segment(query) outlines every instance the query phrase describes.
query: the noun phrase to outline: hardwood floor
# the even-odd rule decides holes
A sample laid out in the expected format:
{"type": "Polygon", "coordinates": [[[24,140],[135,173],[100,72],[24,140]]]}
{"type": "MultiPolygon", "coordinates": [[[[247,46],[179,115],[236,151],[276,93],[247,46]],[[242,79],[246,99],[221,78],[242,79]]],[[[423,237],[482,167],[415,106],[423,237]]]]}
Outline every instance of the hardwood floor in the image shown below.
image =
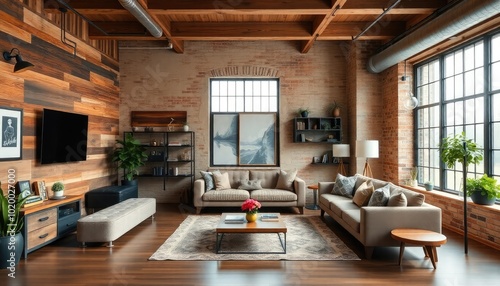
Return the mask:
{"type": "MultiPolygon", "coordinates": [[[[496,285],[500,285],[500,252],[473,241],[469,240],[469,255],[464,254],[463,237],[444,229],[444,233],[448,238],[448,242],[437,250],[439,261],[435,271],[429,259],[424,259],[422,247],[408,247],[405,252],[402,267],[398,266],[399,248],[376,248],[372,260],[347,261],[147,261],[152,253],[160,246],[185,218],[187,214],[176,205],[160,204],[154,221],[146,220],[116,241],[114,248],[108,248],[101,244],[80,248],[73,234],[32,253],[16,267],[15,279],[7,277],[9,271],[5,269],[0,270],[0,285],[175,285],[367,285],[496,285]]],[[[327,216],[326,221],[330,228],[350,246],[359,256],[363,258],[363,249],[360,244],[327,216]]],[[[319,215],[319,211],[306,210],[305,214],[319,215]]],[[[206,213],[220,213],[220,210],[206,210],[206,213]]],[[[278,210],[283,212],[294,212],[286,208],[278,210]]]]}

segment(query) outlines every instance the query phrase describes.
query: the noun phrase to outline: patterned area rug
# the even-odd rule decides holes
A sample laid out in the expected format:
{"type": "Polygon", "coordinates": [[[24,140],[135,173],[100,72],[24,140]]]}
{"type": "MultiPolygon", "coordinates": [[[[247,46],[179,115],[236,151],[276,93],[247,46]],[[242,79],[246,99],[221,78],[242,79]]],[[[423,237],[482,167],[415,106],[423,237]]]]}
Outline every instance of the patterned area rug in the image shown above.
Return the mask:
{"type": "MultiPolygon", "coordinates": [[[[297,215],[283,215],[282,218],[287,227],[286,246],[287,254],[215,254],[215,247],[216,236],[215,230],[221,215],[189,215],[178,228],[148,260],[275,260],[361,260],[358,256],[341,241],[324,223],[319,216],[297,215]]],[[[278,252],[282,250],[278,235],[274,233],[266,234],[231,234],[224,235],[221,246],[222,251],[241,251],[278,252]]]]}

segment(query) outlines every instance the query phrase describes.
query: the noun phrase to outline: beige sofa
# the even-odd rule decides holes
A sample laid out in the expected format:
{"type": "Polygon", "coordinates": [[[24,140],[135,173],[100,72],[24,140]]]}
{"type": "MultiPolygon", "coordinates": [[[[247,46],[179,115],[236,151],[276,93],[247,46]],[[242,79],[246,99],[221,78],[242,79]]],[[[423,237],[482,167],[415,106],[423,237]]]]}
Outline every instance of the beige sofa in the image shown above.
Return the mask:
{"type": "MultiPolygon", "coordinates": [[[[375,247],[380,246],[399,246],[400,243],[391,238],[390,231],[396,228],[412,228],[425,229],[441,233],[441,209],[424,202],[419,206],[365,206],[359,207],[353,202],[353,198],[350,198],[332,193],[335,182],[320,182],[318,185],[320,194],[319,203],[321,210],[321,217],[325,212],[336,221],[359,241],[364,245],[366,258],[370,258],[375,247]]],[[[356,190],[365,181],[371,180],[375,190],[389,184],[390,196],[402,192],[409,201],[418,198],[422,199],[422,194],[395,185],[384,181],[370,178],[357,174],[356,183],[353,190],[356,190]]]]}
{"type": "Polygon", "coordinates": [[[200,213],[202,208],[207,207],[240,207],[245,200],[250,198],[258,200],[264,207],[297,207],[300,213],[303,214],[303,207],[305,206],[306,190],[305,182],[296,176],[291,186],[291,190],[280,189],[276,189],[281,170],[277,169],[255,169],[247,170],[233,169],[227,170],[221,169],[220,173],[228,173],[231,188],[220,190],[206,190],[205,184],[205,180],[201,178],[194,181],[194,205],[198,214],[200,213]],[[249,180],[258,180],[262,188],[254,190],[239,189],[241,183],[249,180]]]}

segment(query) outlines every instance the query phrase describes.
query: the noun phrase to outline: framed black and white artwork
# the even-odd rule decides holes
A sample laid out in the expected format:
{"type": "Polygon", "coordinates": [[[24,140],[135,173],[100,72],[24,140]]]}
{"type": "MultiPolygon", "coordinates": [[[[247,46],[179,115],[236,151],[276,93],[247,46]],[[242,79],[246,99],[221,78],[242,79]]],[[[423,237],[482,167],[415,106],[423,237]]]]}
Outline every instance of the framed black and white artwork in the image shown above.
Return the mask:
{"type": "Polygon", "coordinates": [[[211,143],[212,151],[211,153],[213,166],[233,166],[238,164],[238,113],[230,114],[224,113],[226,114],[213,114],[212,134],[211,143]]]}
{"type": "Polygon", "coordinates": [[[241,113],[239,120],[239,164],[242,165],[277,166],[276,145],[276,113],[241,113]]]}
{"type": "Polygon", "coordinates": [[[22,129],[23,113],[22,109],[11,108],[5,107],[0,107],[0,124],[1,128],[0,139],[0,161],[19,160],[22,158],[22,129]]]}

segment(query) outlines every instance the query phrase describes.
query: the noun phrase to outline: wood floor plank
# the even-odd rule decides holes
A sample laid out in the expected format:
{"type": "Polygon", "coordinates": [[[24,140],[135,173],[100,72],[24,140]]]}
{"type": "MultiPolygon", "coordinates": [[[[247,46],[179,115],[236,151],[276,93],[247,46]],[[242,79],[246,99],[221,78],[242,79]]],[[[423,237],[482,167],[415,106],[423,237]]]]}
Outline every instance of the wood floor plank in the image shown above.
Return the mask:
{"type": "MultiPolygon", "coordinates": [[[[425,258],[421,247],[407,247],[401,267],[398,265],[399,247],[375,248],[372,260],[348,261],[251,261],[251,257],[246,261],[147,261],[151,255],[175,230],[188,214],[180,211],[178,205],[168,204],[158,204],[155,220],[146,220],[114,242],[115,248],[108,248],[101,244],[96,244],[81,249],[76,241],[76,235],[72,234],[52,244],[29,254],[27,260],[22,260],[16,268],[16,279],[8,278],[6,269],[0,270],[0,285],[198,285],[391,285],[498,285],[500,278],[500,252],[473,241],[469,241],[469,254],[465,255],[463,249],[463,237],[446,230],[443,232],[448,238],[448,242],[437,250],[440,258],[435,271],[429,259],[425,258]]],[[[350,247],[363,258],[363,247],[351,236],[330,218],[326,216],[325,220],[328,226],[350,247]]],[[[205,210],[202,214],[209,214],[235,210],[234,208],[205,210]]],[[[315,214],[319,215],[319,211],[306,210],[304,214],[315,214]]],[[[277,211],[292,213],[292,209],[285,208],[277,211]]]]}

